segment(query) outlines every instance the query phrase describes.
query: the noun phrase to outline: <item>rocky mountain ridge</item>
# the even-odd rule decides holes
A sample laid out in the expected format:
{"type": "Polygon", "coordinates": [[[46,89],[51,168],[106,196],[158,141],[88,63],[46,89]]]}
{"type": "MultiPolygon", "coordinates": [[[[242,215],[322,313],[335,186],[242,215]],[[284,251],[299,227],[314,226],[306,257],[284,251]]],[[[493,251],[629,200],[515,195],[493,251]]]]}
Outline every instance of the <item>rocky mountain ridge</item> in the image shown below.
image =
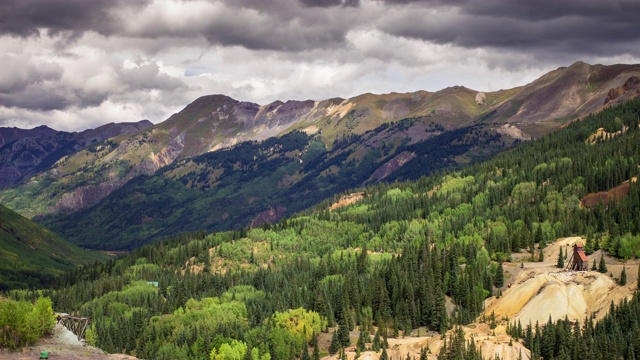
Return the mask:
{"type": "Polygon", "coordinates": [[[58,131],[45,126],[41,126],[31,129],[7,128],[0,128],[0,188],[14,185],[50,167],[63,157],[74,153],[94,143],[104,141],[117,136],[135,133],[153,125],[149,120],[144,120],[134,123],[112,123],[101,126],[95,129],[90,129],[80,132],[72,132],[58,131]]]}
{"type": "MultiPolygon", "coordinates": [[[[362,135],[382,125],[409,119],[415,120],[411,127],[379,136],[371,141],[417,142],[425,137],[425,128],[436,126],[448,131],[475,124],[513,139],[524,140],[540,136],[593,112],[640,96],[640,86],[633,79],[640,76],[640,65],[594,65],[578,62],[570,66],[551,71],[530,84],[512,89],[493,92],[479,92],[458,85],[435,92],[420,91],[412,93],[365,94],[348,99],[335,98],[318,101],[278,101],[265,105],[239,101],[223,95],[210,95],[199,98],[163,122],[133,134],[117,136],[108,142],[85,148],[61,158],[48,169],[43,169],[29,182],[0,193],[0,200],[29,217],[64,211],[72,212],[93,205],[138,175],[150,175],[175,161],[230,147],[244,141],[260,141],[296,130],[316,135],[329,150],[335,142],[356,135],[362,135]],[[23,193],[30,193],[30,198],[25,198],[23,193]]],[[[411,154],[405,154],[379,171],[379,177],[386,177],[401,166],[411,154]]],[[[367,152],[367,145],[359,151],[367,152]]]]}

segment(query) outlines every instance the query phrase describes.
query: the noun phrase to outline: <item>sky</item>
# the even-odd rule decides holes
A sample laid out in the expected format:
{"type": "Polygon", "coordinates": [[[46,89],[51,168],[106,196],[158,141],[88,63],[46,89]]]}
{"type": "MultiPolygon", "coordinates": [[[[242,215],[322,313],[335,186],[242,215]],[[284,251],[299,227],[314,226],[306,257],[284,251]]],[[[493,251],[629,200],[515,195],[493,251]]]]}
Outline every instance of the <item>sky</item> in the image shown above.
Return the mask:
{"type": "Polygon", "coordinates": [[[523,85],[551,70],[580,61],[592,64],[640,63],[640,0],[147,0],[1,0],[0,5],[0,126],[35,127],[43,124],[59,130],[78,131],[108,123],[148,119],[157,124],[202,95],[219,94],[264,105],[277,100],[320,100],[336,97],[346,98],[366,93],[410,92],[420,90],[435,91],[458,84],[479,91],[493,91],[523,85]]]}

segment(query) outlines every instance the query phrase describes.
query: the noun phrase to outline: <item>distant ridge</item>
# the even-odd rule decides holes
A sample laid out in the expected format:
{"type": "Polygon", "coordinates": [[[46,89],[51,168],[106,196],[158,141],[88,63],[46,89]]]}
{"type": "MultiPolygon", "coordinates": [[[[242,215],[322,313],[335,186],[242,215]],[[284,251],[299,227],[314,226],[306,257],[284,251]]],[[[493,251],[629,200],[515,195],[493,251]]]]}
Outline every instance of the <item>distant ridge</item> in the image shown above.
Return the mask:
{"type": "MultiPolygon", "coordinates": [[[[376,129],[381,132],[369,140],[346,160],[357,164],[376,148],[384,155],[404,144],[416,144],[436,135],[472,126],[485,136],[499,136],[502,148],[512,143],[542,136],[572,121],[640,96],[640,65],[591,65],[577,61],[572,66],[557,68],[529,84],[511,89],[492,92],[481,92],[460,86],[451,87],[435,92],[419,91],[411,93],[365,94],[348,99],[334,98],[318,101],[278,101],[265,105],[239,101],[221,94],[202,96],[165,121],[142,130],[113,137],[103,143],[95,136],[95,144],[79,149],[70,145],[40,162],[38,167],[16,176],[9,170],[0,171],[5,183],[21,182],[17,186],[0,192],[0,201],[26,216],[31,217],[61,212],[68,213],[93,206],[138,175],[152,175],[165,166],[217,150],[231,147],[244,141],[261,141],[297,130],[313,136],[329,151],[353,137],[362,136],[376,129]],[[380,126],[390,126],[385,131],[380,126]]],[[[392,160],[380,155],[371,166],[381,169],[369,181],[391,180],[413,155],[407,152],[392,160]]],[[[488,156],[496,150],[470,149],[450,160],[459,164],[472,161],[479,156],[488,156]]],[[[45,146],[28,144],[24,150],[26,155],[31,149],[45,146]]],[[[334,174],[338,167],[330,170],[334,174]]]]}

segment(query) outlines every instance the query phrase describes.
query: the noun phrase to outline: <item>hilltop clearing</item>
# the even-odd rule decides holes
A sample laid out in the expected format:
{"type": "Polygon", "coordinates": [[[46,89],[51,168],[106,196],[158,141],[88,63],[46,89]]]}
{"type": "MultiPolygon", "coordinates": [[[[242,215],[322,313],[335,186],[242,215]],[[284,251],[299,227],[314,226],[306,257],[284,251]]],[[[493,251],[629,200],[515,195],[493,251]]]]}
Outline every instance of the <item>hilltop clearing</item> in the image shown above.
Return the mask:
{"type": "MultiPolygon", "coordinates": [[[[502,297],[498,298],[492,297],[487,300],[484,314],[489,317],[493,312],[498,320],[505,317],[512,321],[520,321],[523,325],[539,323],[546,323],[550,315],[553,321],[567,317],[572,321],[582,321],[593,314],[599,320],[606,315],[612,301],[617,304],[623,300],[631,298],[636,282],[638,260],[626,262],[627,285],[623,286],[618,285],[614,278],[619,278],[623,266],[621,262],[607,255],[603,255],[609,271],[606,275],[596,271],[576,272],[557,268],[556,263],[560,247],[568,252],[567,261],[571,256],[573,243],[585,242],[581,237],[570,237],[558,240],[544,249],[546,262],[523,263],[523,269],[516,263],[506,264],[505,270],[510,278],[506,285],[502,297]]],[[[602,251],[598,251],[589,256],[590,269],[593,259],[599,261],[602,251]]]]}

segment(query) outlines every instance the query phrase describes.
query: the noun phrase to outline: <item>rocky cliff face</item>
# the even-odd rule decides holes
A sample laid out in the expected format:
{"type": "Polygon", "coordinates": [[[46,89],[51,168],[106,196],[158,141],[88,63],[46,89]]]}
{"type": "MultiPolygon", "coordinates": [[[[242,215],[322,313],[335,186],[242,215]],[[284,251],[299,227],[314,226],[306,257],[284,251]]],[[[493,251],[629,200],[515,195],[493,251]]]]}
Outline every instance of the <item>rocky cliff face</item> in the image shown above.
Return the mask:
{"type": "Polygon", "coordinates": [[[56,132],[52,134],[45,132],[42,137],[37,134],[31,133],[26,134],[27,136],[15,138],[10,142],[0,148],[0,188],[2,188],[13,185],[41,169],[52,165],[59,156],[71,153],[79,149],[80,147],[73,134],[64,132],[56,132]]]}

